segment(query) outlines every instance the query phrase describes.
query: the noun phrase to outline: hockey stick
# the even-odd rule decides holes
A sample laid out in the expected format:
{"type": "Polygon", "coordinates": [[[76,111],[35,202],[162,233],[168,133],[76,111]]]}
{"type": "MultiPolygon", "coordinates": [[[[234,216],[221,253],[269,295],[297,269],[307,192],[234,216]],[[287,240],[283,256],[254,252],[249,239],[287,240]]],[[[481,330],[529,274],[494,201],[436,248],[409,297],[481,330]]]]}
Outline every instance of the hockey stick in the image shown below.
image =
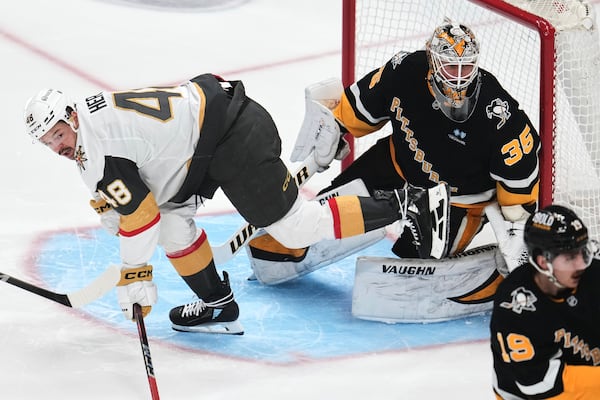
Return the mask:
{"type": "Polygon", "coordinates": [[[23,281],[4,273],[0,273],[0,280],[56,302],[68,307],[78,308],[96,300],[104,295],[117,284],[120,278],[120,268],[112,264],[109,268],[85,287],[76,291],[70,293],[64,294],[57,293],[40,287],[23,281]]]}
{"type": "MultiPolygon", "coordinates": [[[[260,229],[247,222],[238,229],[228,241],[218,246],[212,247],[212,250],[215,264],[220,265],[227,262],[232,259],[243,246],[257,233],[260,229]]],[[[312,151],[296,171],[293,176],[299,189],[316,173],[319,168],[315,160],[312,151]]]]}
{"type": "Polygon", "coordinates": [[[157,384],[153,368],[149,345],[146,332],[141,306],[137,303],[133,305],[134,318],[136,322],[143,356],[148,379],[152,400],[159,400],[159,396],[157,384]]]}

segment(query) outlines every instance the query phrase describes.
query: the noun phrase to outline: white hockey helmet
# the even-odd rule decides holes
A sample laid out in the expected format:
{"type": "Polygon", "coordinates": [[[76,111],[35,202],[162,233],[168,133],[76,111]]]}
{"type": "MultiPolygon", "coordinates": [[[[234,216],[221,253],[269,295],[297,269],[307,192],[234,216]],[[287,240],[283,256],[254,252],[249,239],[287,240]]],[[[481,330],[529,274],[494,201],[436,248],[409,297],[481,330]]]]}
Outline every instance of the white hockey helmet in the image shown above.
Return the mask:
{"type": "Polygon", "coordinates": [[[478,66],[478,62],[480,50],[478,41],[470,28],[464,25],[446,20],[442,25],[438,26],[426,44],[426,50],[430,69],[428,79],[432,92],[440,108],[448,118],[458,122],[462,122],[469,118],[476,104],[480,87],[480,76],[478,66]]]}
{"type": "Polygon", "coordinates": [[[26,103],[24,116],[27,133],[34,139],[38,140],[48,132],[55,124],[61,120],[72,125],[71,112],[75,110],[75,106],[63,92],[55,89],[43,89],[36,95],[30,98],[26,103]]]}

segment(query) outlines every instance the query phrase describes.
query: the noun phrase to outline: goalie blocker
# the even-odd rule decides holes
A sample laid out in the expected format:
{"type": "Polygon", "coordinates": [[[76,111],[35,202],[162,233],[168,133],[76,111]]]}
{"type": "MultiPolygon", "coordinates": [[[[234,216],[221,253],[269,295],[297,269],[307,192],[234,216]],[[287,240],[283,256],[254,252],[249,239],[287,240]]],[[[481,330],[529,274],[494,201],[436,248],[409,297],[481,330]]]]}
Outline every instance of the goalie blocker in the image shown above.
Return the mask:
{"type": "Polygon", "coordinates": [[[489,244],[441,260],[429,259],[406,259],[371,257],[361,257],[357,258],[352,301],[352,313],[355,318],[390,323],[420,323],[439,322],[479,314],[492,309],[493,297],[497,287],[504,277],[498,272],[506,270],[506,264],[497,246],[489,244]]]}

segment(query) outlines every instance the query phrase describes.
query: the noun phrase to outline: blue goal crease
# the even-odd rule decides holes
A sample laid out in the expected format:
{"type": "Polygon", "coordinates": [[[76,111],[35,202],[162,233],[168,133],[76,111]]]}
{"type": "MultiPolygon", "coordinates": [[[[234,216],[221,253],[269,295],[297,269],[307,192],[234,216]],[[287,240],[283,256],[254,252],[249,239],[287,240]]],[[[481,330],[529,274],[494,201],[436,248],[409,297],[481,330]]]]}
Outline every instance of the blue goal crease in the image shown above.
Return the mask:
{"type": "MultiPolygon", "coordinates": [[[[193,294],[177,274],[161,251],[157,250],[150,262],[154,267],[154,280],[158,286],[159,300],[145,321],[149,336],[182,347],[235,358],[285,364],[303,360],[320,360],[482,340],[488,338],[489,315],[485,314],[451,321],[427,324],[387,324],[357,319],[351,315],[352,292],[356,255],[348,257],[329,266],[293,281],[275,286],[265,286],[255,281],[248,281],[251,271],[247,255],[243,250],[221,268],[227,270],[236,299],[240,306],[240,320],[245,330],[244,336],[174,332],[171,328],[168,316],[170,308],[194,300],[193,294]]],[[[110,264],[119,262],[119,240],[98,227],[83,231],[77,230],[47,234],[39,247],[36,267],[41,280],[55,291],[71,291],[84,286],[102,272],[110,264]]],[[[201,217],[197,222],[206,231],[211,244],[223,244],[244,221],[237,213],[230,214],[201,217]]],[[[102,298],[84,307],[83,311],[112,326],[129,331],[134,329],[130,321],[126,321],[118,309],[114,290],[102,298]]],[[[389,241],[382,241],[362,251],[360,255],[391,256],[389,241]]]]}

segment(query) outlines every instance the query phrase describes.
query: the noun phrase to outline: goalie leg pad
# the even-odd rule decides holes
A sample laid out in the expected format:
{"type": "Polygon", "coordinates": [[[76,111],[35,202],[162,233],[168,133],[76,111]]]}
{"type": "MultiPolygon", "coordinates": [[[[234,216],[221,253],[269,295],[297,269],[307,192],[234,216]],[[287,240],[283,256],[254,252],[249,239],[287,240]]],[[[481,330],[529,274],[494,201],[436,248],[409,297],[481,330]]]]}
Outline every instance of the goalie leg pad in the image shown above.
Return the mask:
{"type": "Polygon", "coordinates": [[[279,249],[283,248],[269,235],[263,235],[252,240],[246,249],[255,278],[261,283],[267,285],[274,285],[289,281],[324,267],[372,245],[385,237],[385,229],[381,228],[365,234],[337,240],[325,240],[312,245],[308,249],[296,250],[292,254],[289,249],[284,250],[279,254],[272,251],[266,251],[266,245],[272,249],[279,249]],[[275,246],[268,246],[268,242],[275,242],[275,246]]]}
{"type": "Polygon", "coordinates": [[[494,292],[503,278],[497,271],[506,267],[501,253],[495,245],[486,245],[469,250],[451,257],[440,260],[430,259],[406,259],[367,257],[359,257],[356,264],[355,281],[353,290],[352,313],[356,318],[389,323],[423,323],[444,321],[482,313],[492,309],[494,292]]]}
{"type": "MultiPolygon", "coordinates": [[[[253,239],[246,248],[255,277],[262,284],[273,285],[288,281],[319,269],[371,245],[385,237],[385,232],[383,228],[366,234],[339,240],[325,240],[302,249],[290,249],[277,242],[270,234],[264,234],[253,239]]],[[[362,180],[357,179],[315,197],[314,201],[323,204],[330,198],[342,195],[354,194],[361,196],[369,196],[368,191],[362,180]]]]}

